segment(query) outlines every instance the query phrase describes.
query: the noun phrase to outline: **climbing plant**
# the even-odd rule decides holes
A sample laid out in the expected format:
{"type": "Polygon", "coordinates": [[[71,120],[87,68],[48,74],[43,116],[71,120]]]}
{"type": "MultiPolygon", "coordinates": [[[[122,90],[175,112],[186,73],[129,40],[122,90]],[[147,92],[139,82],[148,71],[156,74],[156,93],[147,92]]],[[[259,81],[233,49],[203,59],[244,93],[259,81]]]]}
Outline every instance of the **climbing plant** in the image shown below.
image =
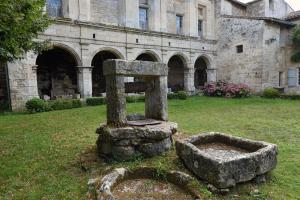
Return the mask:
{"type": "Polygon", "coordinates": [[[45,4],[45,0],[1,0],[0,3],[0,61],[12,61],[21,58],[25,53],[29,51],[40,52],[45,46],[45,42],[43,42],[36,40],[38,33],[43,32],[49,25],[50,21],[47,15],[43,11],[45,4]]]}
{"type": "Polygon", "coordinates": [[[295,48],[296,50],[297,48],[297,52],[292,55],[291,60],[294,62],[300,62],[300,53],[299,48],[300,50],[300,25],[298,25],[295,29],[293,35],[293,44],[295,48]]]}

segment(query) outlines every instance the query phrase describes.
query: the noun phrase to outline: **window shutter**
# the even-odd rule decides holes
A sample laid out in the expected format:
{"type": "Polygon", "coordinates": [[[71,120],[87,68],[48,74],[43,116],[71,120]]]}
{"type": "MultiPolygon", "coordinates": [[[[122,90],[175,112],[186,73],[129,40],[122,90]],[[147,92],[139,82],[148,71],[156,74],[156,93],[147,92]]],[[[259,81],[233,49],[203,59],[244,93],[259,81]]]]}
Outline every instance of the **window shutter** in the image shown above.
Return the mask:
{"type": "Polygon", "coordinates": [[[289,87],[293,87],[297,86],[297,82],[298,78],[297,76],[298,72],[297,74],[298,70],[295,68],[289,68],[288,71],[288,85],[289,87]]]}

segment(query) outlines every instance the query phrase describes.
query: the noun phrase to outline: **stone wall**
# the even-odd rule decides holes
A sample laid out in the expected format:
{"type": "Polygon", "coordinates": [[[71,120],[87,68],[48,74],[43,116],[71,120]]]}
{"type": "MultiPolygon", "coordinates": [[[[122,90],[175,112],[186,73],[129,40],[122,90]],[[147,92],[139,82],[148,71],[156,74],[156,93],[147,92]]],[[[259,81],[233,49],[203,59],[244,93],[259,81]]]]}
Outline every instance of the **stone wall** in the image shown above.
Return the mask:
{"type": "Polygon", "coordinates": [[[218,50],[218,71],[217,69],[218,80],[225,80],[236,83],[245,83],[247,84],[257,91],[261,90],[261,84],[263,61],[263,43],[262,43],[264,35],[264,21],[260,20],[256,20],[236,18],[227,18],[225,17],[221,19],[220,33],[221,32],[223,33],[219,35],[218,50]],[[243,45],[243,53],[237,53],[237,45],[243,45]]]}
{"type": "Polygon", "coordinates": [[[289,12],[292,12],[292,10],[290,6],[283,0],[260,0],[258,1],[254,1],[248,4],[247,9],[247,15],[250,16],[262,16],[269,17],[282,18],[286,16],[289,12]]]}
{"type": "Polygon", "coordinates": [[[254,1],[248,4],[247,9],[247,16],[265,16],[265,1],[263,0],[257,0],[259,1],[254,1]]]}
{"type": "Polygon", "coordinates": [[[263,54],[263,64],[262,85],[262,89],[263,89],[267,87],[279,87],[279,72],[283,71],[285,64],[285,60],[284,56],[285,50],[284,48],[281,48],[280,39],[281,41],[280,34],[281,30],[279,25],[266,22],[265,21],[264,28],[263,49],[264,49],[263,54]]]}
{"type": "Polygon", "coordinates": [[[221,14],[226,15],[240,16],[244,16],[246,13],[246,7],[239,5],[235,3],[233,3],[227,0],[221,0],[221,14]]]}
{"type": "Polygon", "coordinates": [[[124,14],[119,12],[121,11],[119,0],[91,0],[90,7],[91,5],[91,21],[109,24],[119,25],[119,15],[120,15],[124,14]]]}

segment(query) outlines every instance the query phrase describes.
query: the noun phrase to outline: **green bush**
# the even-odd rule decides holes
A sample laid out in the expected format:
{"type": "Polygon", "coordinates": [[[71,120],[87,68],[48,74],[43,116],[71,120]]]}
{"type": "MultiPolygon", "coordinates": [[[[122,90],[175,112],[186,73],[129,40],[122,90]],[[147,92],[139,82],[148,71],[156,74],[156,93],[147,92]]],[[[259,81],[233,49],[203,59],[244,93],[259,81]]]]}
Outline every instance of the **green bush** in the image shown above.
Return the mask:
{"type": "Polygon", "coordinates": [[[278,98],[280,97],[280,93],[277,89],[273,88],[268,88],[264,89],[263,93],[263,97],[268,98],[278,98]]]}
{"type": "Polygon", "coordinates": [[[72,100],[73,108],[78,108],[82,107],[82,103],[80,99],[74,99],[72,100]]]}
{"type": "Polygon", "coordinates": [[[135,95],[131,96],[126,96],[126,102],[128,103],[143,102],[145,101],[145,96],[143,95],[135,95]]]}
{"type": "Polygon", "coordinates": [[[184,91],[179,91],[175,93],[169,93],[168,95],[168,99],[177,99],[186,100],[188,97],[187,93],[184,91]]]}
{"type": "Polygon", "coordinates": [[[188,96],[186,92],[184,91],[178,91],[177,94],[178,95],[178,99],[186,100],[188,96]]]}
{"type": "Polygon", "coordinates": [[[300,94],[282,94],[280,97],[283,99],[298,100],[300,100],[300,94]]]}
{"type": "Polygon", "coordinates": [[[86,101],[86,105],[89,106],[93,106],[102,105],[106,103],[106,98],[104,97],[95,97],[91,98],[87,98],[86,101]]]}
{"type": "Polygon", "coordinates": [[[0,100],[0,112],[8,111],[9,110],[9,106],[8,101],[4,100],[0,100]]]}
{"type": "Polygon", "coordinates": [[[49,101],[50,106],[52,110],[60,110],[76,108],[82,107],[82,102],[80,100],[76,99],[59,99],[55,100],[49,101]]]}
{"type": "Polygon", "coordinates": [[[48,102],[45,101],[41,99],[37,98],[33,98],[33,99],[27,101],[26,103],[26,107],[27,111],[31,113],[42,112],[50,111],[52,109],[49,106],[48,102]]]}

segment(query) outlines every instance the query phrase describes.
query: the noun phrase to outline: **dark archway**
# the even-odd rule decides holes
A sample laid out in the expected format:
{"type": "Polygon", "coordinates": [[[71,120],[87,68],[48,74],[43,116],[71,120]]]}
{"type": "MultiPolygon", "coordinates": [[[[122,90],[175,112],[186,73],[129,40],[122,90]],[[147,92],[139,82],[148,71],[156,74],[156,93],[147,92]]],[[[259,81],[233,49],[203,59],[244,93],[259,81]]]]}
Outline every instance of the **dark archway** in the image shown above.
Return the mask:
{"type": "MultiPolygon", "coordinates": [[[[130,82],[130,81],[126,83],[126,93],[141,93],[146,91],[146,86],[145,82],[143,78],[134,77],[133,80],[133,82],[130,82]]],[[[136,60],[141,61],[147,61],[154,62],[158,62],[157,58],[152,54],[147,52],[145,53],[141,53],[136,59],[136,60]]]]}
{"type": "Polygon", "coordinates": [[[207,82],[207,61],[202,57],[201,57],[197,59],[195,65],[194,82],[196,90],[197,89],[202,89],[207,82]]]}
{"type": "Polygon", "coordinates": [[[77,72],[76,67],[78,64],[75,57],[71,53],[64,49],[57,47],[53,47],[55,48],[45,51],[43,51],[37,58],[36,64],[38,65],[37,72],[38,91],[40,96],[42,98],[46,95],[52,98],[52,99],[57,98],[69,98],[74,95],[79,93],[78,88],[77,72]]]}
{"type": "Polygon", "coordinates": [[[7,77],[6,68],[6,64],[0,61],[0,112],[6,111],[9,109],[9,105],[8,88],[7,81],[8,81],[7,77]]]}
{"type": "Polygon", "coordinates": [[[182,90],[184,90],[184,71],[185,67],[183,59],[179,56],[177,55],[175,55],[171,57],[168,63],[169,72],[168,75],[168,88],[172,88],[170,89],[174,92],[182,90]]]}
{"type": "Polygon", "coordinates": [[[135,59],[141,61],[146,61],[157,62],[157,58],[156,60],[155,56],[152,55],[147,53],[143,53],[141,54],[135,59]]]}
{"type": "Polygon", "coordinates": [[[92,84],[93,96],[101,96],[103,92],[104,94],[106,91],[106,82],[105,78],[103,74],[103,62],[109,59],[119,59],[119,57],[115,54],[110,51],[107,50],[101,51],[95,55],[92,61],[93,70],[92,73],[92,84]]]}

